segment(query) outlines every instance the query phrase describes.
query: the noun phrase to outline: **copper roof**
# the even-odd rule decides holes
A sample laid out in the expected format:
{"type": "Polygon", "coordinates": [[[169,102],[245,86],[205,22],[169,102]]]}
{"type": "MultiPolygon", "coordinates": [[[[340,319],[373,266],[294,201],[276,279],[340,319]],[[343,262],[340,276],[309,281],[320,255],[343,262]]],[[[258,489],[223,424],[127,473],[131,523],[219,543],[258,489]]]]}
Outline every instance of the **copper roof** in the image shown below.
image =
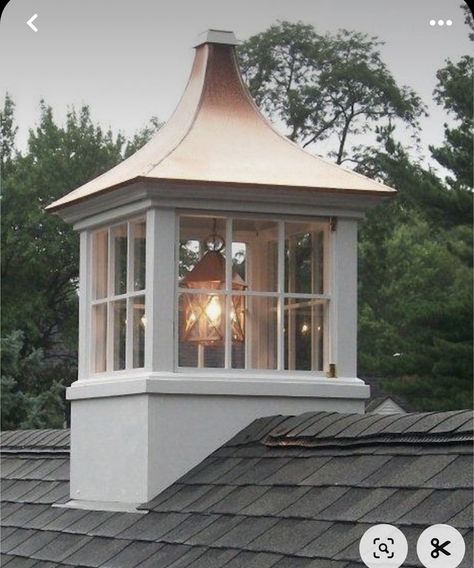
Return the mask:
{"type": "Polygon", "coordinates": [[[303,188],[316,191],[331,190],[386,195],[392,194],[395,190],[373,180],[312,155],[278,133],[259,111],[241,77],[234,48],[236,42],[233,33],[210,31],[205,41],[197,46],[190,78],[178,106],[170,119],[144,147],[115,167],[51,204],[48,209],[59,209],[116,187],[140,180],[191,181],[204,185],[209,184],[242,185],[256,187],[303,188]]]}

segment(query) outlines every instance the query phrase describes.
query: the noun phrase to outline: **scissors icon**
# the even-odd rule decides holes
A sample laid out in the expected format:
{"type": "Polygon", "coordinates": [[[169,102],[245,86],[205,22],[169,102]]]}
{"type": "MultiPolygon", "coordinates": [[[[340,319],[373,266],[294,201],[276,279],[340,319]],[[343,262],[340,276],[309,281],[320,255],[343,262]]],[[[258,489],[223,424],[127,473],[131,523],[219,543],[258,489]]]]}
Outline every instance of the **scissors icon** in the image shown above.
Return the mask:
{"type": "Polygon", "coordinates": [[[441,551],[445,556],[450,556],[451,554],[450,552],[446,550],[446,548],[450,543],[451,545],[451,541],[446,541],[440,545],[440,543],[439,539],[435,538],[434,537],[431,541],[431,545],[433,546],[433,550],[431,552],[431,557],[435,559],[439,557],[441,551]]]}

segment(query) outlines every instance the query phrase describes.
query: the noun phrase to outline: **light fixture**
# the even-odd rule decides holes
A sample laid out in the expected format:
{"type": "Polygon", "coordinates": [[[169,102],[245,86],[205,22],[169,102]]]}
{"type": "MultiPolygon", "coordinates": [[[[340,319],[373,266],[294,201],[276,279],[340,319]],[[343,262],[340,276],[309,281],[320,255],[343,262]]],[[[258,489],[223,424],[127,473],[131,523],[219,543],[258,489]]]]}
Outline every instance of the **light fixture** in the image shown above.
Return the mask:
{"type": "MultiPolygon", "coordinates": [[[[183,337],[185,341],[207,346],[223,343],[225,335],[225,324],[226,305],[228,301],[232,340],[237,343],[245,340],[245,297],[241,295],[234,295],[228,298],[224,295],[226,276],[226,263],[222,251],[225,245],[224,239],[216,233],[216,223],[214,219],[214,229],[212,234],[205,239],[204,244],[206,252],[197,264],[185,277],[181,283],[181,286],[197,292],[184,294],[184,306],[183,337]]],[[[232,290],[241,291],[246,289],[245,281],[233,270],[232,279],[232,290]]]]}

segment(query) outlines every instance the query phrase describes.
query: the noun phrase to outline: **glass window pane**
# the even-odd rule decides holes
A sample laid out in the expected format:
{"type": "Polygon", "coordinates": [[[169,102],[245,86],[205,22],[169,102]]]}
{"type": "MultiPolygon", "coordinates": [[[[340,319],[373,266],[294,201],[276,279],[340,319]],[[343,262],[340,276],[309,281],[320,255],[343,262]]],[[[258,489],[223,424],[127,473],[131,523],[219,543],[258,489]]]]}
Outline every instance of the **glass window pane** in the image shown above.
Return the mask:
{"type": "Polygon", "coordinates": [[[203,270],[204,275],[213,273],[215,282],[211,283],[208,278],[197,279],[191,276],[192,282],[188,287],[217,288],[223,288],[225,285],[225,249],[226,219],[220,218],[196,216],[180,216],[179,266],[180,285],[185,285],[183,279],[187,278],[201,261],[201,266],[207,251],[222,246],[219,251],[221,256],[219,265],[220,269],[217,280],[215,277],[216,266],[203,270]]]}
{"type": "Polygon", "coordinates": [[[242,277],[248,290],[271,292],[277,292],[277,260],[278,224],[274,221],[258,219],[248,219],[234,218],[233,225],[232,259],[234,271],[242,277]]]}
{"type": "Polygon", "coordinates": [[[146,267],[145,269],[146,257],[146,224],[144,220],[140,222],[134,223],[131,226],[133,242],[133,259],[134,257],[133,265],[133,289],[136,291],[145,289],[146,267]]]}
{"type": "Polygon", "coordinates": [[[324,260],[323,256],[324,246],[324,233],[321,225],[316,223],[285,223],[285,292],[292,293],[305,293],[324,294],[324,260]]]}
{"type": "Polygon", "coordinates": [[[140,296],[132,299],[133,321],[133,368],[139,368],[144,367],[144,352],[145,338],[146,322],[147,324],[145,313],[145,296],[140,296]]]}
{"type": "Polygon", "coordinates": [[[284,318],[285,362],[285,370],[305,370],[322,371],[324,363],[324,306],[318,300],[296,299],[285,299],[284,318]]]}
{"type": "Polygon", "coordinates": [[[225,327],[225,299],[224,295],[188,294],[180,294],[179,305],[179,365],[202,368],[219,367],[224,367],[225,327]]]}
{"type": "Polygon", "coordinates": [[[246,351],[245,347],[247,310],[246,309],[247,300],[246,296],[234,295],[231,300],[230,312],[232,340],[232,368],[246,368],[246,351]]]}
{"type": "Polygon", "coordinates": [[[247,249],[248,246],[247,243],[241,242],[232,242],[232,260],[233,274],[235,278],[237,276],[243,287],[247,288],[247,260],[248,256],[247,249]]]}
{"type": "Polygon", "coordinates": [[[120,370],[125,369],[126,357],[126,324],[127,320],[126,307],[126,300],[111,302],[112,312],[113,346],[113,370],[120,370]]]}
{"type": "Polygon", "coordinates": [[[98,305],[93,306],[92,313],[92,320],[94,341],[93,343],[94,357],[93,370],[98,373],[106,371],[106,357],[107,335],[107,303],[103,303],[98,305]]]}
{"type": "Polygon", "coordinates": [[[118,295],[126,293],[127,289],[127,225],[125,224],[112,228],[112,242],[113,258],[114,262],[113,267],[113,276],[114,287],[113,294],[118,295]]]}
{"type": "MultiPolygon", "coordinates": [[[[260,369],[277,369],[277,312],[278,298],[257,297],[247,296],[245,299],[245,343],[240,343],[233,338],[233,356],[235,352],[235,359],[231,360],[233,368],[243,368],[242,360],[246,361],[247,368],[260,369]],[[244,354],[241,353],[245,350],[244,354]]],[[[235,298],[234,299],[234,305],[236,305],[235,298]]]]}
{"type": "Polygon", "coordinates": [[[93,295],[94,299],[106,298],[107,294],[108,266],[108,229],[98,231],[93,234],[92,244],[93,252],[93,295]]]}

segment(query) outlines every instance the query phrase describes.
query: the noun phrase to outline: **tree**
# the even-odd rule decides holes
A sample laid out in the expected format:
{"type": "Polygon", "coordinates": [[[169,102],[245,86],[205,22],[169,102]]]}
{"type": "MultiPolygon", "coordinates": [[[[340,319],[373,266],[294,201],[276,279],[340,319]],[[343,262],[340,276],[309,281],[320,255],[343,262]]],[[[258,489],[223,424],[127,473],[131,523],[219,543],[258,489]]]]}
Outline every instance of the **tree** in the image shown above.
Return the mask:
{"type": "Polygon", "coordinates": [[[62,341],[70,346],[74,345],[77,320],[78,237],[76,233],[58,217],[45,212],[44,207],[65,193],[115,165],[121,158],[121,151],[124,141],[120,135],[115,138],[92,124],[88,107],[83,107],[78,113],[72,109],[68,114],[65,127],[60,127],[55,123],[51,108],[42,103],[39,126],[30,131],[27,154],[15,157],[3,178],[2,269],[3,293],[3,328],[6,333],[19,328],[24,331],[26,348],[42,348],[46,354],[56,342],[60,332],[62,341]]]}
{"type": "Polygon", "coordinates": [[[15,331],[0,340],[1,360],[2,364],[1,387],[2,394],[1,403],[1,426],[2,430],[18,428],[40,428],[63,427],[65,420],[64,387],[60,381],[54,381],[47,388],[42,380],[45,370],[42,351],[38,349],[25,353],[24,348],[24,334],[20,331],[15,331]]]}
{"type": "Polygon", "coordinates": [[[459,194],[448,187],[432,172],[412,162],[402,147],[394,142],[386,131],[383,150],[370,149],[358,156],[359,171],[377,176],[400,191],[397,199],[381,205],[369,214],[366,222],[361,225],[359,249],[359,372],[364,376],[382,376],[388,379],[385,385],[388,392],[402,394],[419,410],[444,410],[467,407],[472,403],[472,241],[471,210],[458,199],[459,194]]]}
{"type": "Polygon", "coordinates": [[[467,3],[468,2],[463,2],[460,7],[464,13],[465,23],[468,27],[470,30],[469,35],[469,39],[474,42],[474,21],[472,13],[467,3]]]}
{"type": "Polygon", "coordinates": [[[148,125],[147,125],[136,133],[131,140],[126,143],[124,154],[125,159],[133,154],[149,141],[152,137],[165,123],[159,121],[159,119],[154,115],[150,120],[148,125]]]}
{"type": "Polygon", "coordinates": [[[456,126],[444,125],[445,141],[441,147],[430,147],[433,157],[452,174],[445,179],[452,190],[472,198],[472,158],[474,150],[472,133],[473,129],[473,68],[474,59],[469,56],[464,56],[455,65],[451,60],[447,60],[446,66],[437,72],[438,83],[434,93],[436,101],[446,109],[456,122],[456,126]]]}
{"type": "Polygon", "coordinates": [[[78,258],[79,246],[77,234],[57,216],[45,212],[45,206],[69,191],[108,170],[122,160],[127,149],[138,148],[158,126],[157,120],[127,143],[122,134],[115,135],[93,123],[89,108],[85,106],[78,110],[72,109],[68,112],[64,126],[58,125],[49,106],[41,101],[39,125],[30,130],[27,151],[21,154],[15,147],[14,103],[7,94],[1,116],[1,139],[3,210],[1,231],[2,245],[1,267],[3,288],[2,335],[5,339],[21,333],[18,368],[35,352],[35,373],[11,372],[2,384],[8,401],[17,401],[22,410],[15,420],[10,420],[10,427],[29,424],[33,427],[57,424],[61,412],[57,402],[64,390],[77,376],[77,310],[78,258]]]}
{"type": "Polygon", "coordinates": [[[14,123],[14,102],[8,93],[6,93],[4,104],[4,108],[0,112],[0,170],[2,175],[6,175],[13,160],[15,153],[15,139],[18,129],[14,123]]]}
{"type": "Polygon", "coordinates": [[[347,158],[350,138],[374,130],[375,126],[399,121],[416,131],[418,118],[425,112],[421,101],[412,89],[398,86],[395,80],[382,60],[379,50],[381,43],[378,39],[359,32],[342,30],[335,34],[318,35],[311,25],[282,22],[251,38],[239,49],[239,57],[244,76],[257,103],[270,118],[287,126],[289,137],[305,147],[327,139],[335,140],[334,149],[330,154],[339,165],[347,158]]]}

